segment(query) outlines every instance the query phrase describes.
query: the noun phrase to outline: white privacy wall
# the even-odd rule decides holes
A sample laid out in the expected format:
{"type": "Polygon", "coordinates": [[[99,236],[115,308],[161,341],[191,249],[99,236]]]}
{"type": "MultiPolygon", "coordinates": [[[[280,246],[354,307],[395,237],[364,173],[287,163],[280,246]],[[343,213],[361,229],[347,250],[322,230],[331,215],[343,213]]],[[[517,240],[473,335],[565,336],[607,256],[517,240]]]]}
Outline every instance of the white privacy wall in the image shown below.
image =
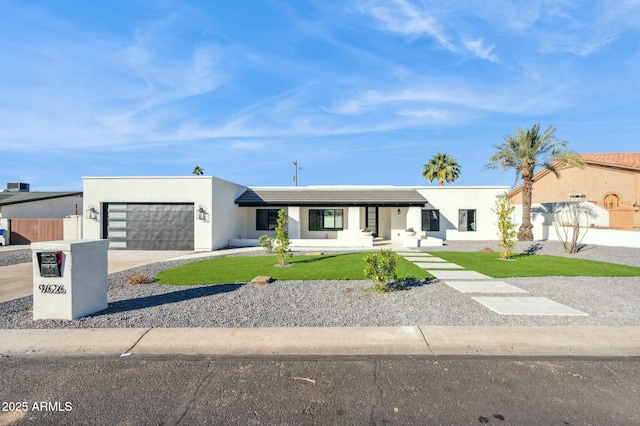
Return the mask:
{"type": "Polygon", "coordinates": [[[494,214],[496,198],[510,189],[506,186],[494,187],[441,187],[419,187],[415,189],[429,201],[426,208],[440,210],[440,232],[428,232],[427,235],[446,240],[498,240],[495,212],[494,214]],[[458,231],[458,213],[460,209],[476,210],[476,231],[458,231]]]}

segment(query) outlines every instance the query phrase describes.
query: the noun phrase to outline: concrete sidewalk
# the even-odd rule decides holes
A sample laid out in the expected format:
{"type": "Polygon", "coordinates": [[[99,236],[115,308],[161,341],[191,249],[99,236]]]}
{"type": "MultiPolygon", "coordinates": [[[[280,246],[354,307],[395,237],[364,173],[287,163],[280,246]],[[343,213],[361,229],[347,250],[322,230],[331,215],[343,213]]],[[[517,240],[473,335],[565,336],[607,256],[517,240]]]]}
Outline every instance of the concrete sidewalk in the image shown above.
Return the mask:
{"type": "Polygon", "coordinates": [[[640,356],[640,326],[459,327],[407,326],[401,327],[301,328],[190,328],[160,329],[155,328],[109,329],[58,329],[0,330],[0,356],[25,357],[41,356],[48,357],[101,356],[113,357],[134,355],[149,356],[165,355],[198,356],[369,356],[399,355],[414,356],[548,356],[625,357],[640,356]]]}

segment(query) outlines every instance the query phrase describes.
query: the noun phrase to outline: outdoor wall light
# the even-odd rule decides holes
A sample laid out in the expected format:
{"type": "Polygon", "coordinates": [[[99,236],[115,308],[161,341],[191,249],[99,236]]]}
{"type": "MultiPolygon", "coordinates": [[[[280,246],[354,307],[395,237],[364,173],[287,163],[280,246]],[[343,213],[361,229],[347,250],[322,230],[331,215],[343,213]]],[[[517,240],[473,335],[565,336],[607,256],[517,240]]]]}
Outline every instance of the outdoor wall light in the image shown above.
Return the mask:
{"type": "Polygon", "coordinates": [[[397,215],[401,215],[401,210],[399,207],[397,210],[397,215]]]}
{"type": "Polygon", "coordinates": [[[199,206],[197,212],[197,217],[199,220],[206,221],[208,213],[207,212],[203,206],[199,206]]]}
{"type": "Polygon", "coordinates": [[[94,206],[89,206],[89,207],[86,211],[86,217],[87,219],[96,220],[97,218],[98,212],[94,206]]]}

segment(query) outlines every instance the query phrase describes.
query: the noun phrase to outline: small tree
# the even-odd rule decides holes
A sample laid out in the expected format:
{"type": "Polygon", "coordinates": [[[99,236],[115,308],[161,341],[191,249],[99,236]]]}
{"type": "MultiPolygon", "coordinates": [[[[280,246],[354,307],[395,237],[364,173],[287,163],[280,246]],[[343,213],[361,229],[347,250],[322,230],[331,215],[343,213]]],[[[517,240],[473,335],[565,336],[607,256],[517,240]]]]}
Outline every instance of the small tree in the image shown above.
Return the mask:
{"type": "Polygon", "coordinates": [[[563,248],[566,253],[573,254],[577,253],[581,247],[581,243],[589,228],[590,224],[590,218],[595,216],[591,204],[585,202],[573,201],[568,203],[554,203],[553,210],[553,221],[555,230],[563,248]],[[584,228],[584,233],[580,236],[581,227],[584,228]]]}
{"type": "Polygon", "coordinates": [[[497,216],[498,221],[497,223],[499,240],[498,245],[503,248],[499,256],[503,259],[510,259],[513,255],[513,250],[515,246],[515,238],[517,234],[516,227],[517,225],[514,223],[512,215],[515,208],[511,203],[510,198],[506,192],[497,198],[496,203],[496,207],[493,211],[497,216]]]}
{"type": "Polygon", "coordinates": [[[399,256],[391,250],[385,250],[381,249],[379,253],[368,253],[364,259],[366,263],[364,272],[366,277],[374,281],[373,289],[376,291],[387,292],[392,289],[391,283],[397,280],[396,266],[399,259],[399,256]]]}
{"type": "Polygon", "coordinates": [[[192,173],[192,174],[196,176],[200,176],[204,174],[204,169],[196,165],[193,170],[192,173]]]}
{"type": "Polygon", "coordinates": [[[273,250],[280,265],[280,266],[284,266],[286,257],[291,256],[290,243],[287,230],[288,226],[288,220],[285,212],[282,208],[278,212],[278,216],[276,229],[276,236],[274,245],[273,250]]]}

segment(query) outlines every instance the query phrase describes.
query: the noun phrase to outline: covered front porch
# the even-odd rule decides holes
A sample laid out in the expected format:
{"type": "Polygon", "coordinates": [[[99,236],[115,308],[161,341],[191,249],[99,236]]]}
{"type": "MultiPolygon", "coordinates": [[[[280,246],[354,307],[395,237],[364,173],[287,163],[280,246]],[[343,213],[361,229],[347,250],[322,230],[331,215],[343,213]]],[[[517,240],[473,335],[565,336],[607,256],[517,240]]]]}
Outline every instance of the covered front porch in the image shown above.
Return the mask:
{"type": "Polygon", "coordinates": [[[268,235],[274,237],[278,210],[283,209],[288,216],[288,232],[292,247],[372,247],[385,241],[393,244],[415,247],[419,245],[424,235],[422,231],[422,208],[427,200],[413,189],[397,188],[392,189],[375,187],[352,189],[338,188],[329,190],[325,188],[249,189],[236,200],[244,215],[245,228],[240,238],[229,240],[229,246],[258,246],[260,235],[268,235]]]}

